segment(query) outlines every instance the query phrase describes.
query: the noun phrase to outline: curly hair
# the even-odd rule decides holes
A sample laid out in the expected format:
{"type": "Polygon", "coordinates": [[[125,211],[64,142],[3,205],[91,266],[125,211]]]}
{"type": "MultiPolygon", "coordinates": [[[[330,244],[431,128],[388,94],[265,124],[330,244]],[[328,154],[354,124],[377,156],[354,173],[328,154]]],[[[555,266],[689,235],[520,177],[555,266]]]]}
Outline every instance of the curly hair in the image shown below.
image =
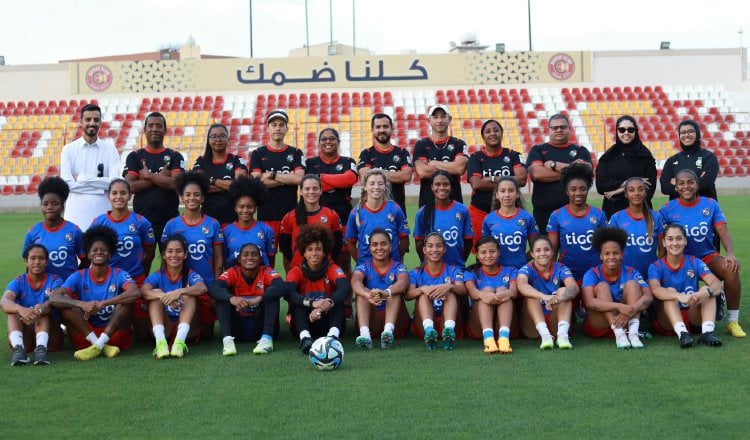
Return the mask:
{"type": "Polygon", "coordinates": [[[316,224],[314,225],[305,225],[300,228],[300,231],[297,237],[297,249],[304,254],[305,249],[310,245],[319,242],[322,244],[324,255],[330,255],[333,247],[333,235],[328,227],[316,224]]]}
{"type": "Polygon", "coordinates": [[[58,195],[64,204],[69,195],[70,191],[69,185],[61,178],[56,176],[46,178],[38,185],[38,195],[41,201],[45,195],[49,193],[58,195]]]}
{"type": "Polygon", "coordinates": [[[592,187],[594,178],[593,170],[589,164],[575,162],[571,164],[562,171],[562,183],[566,189],[570,181],[577,179],[583,180],[589,189],[592,187]]]}
{"type": "Polygon", "coordinates": [[[183,194],[186,187],[190,184],[195,184],[199,186],[203,195],[209,194],[210,184],[209,178],[206,174],[193,171],[189,171],[178,175],[176,178],[176,187],[179,194],[183,194]]]}
{"type": "Polygon", "coordinates": [[[592,243],[595,249],[600,253],[604,244],[608,242],[616,242],[622,251],[626,248],[628,233],[622,229],[614,227],[603,227],[595,230],[593,236],[592,243]]]}
{"type": "Polygon", "coordinates": [[[232,181],[229,190],[229,194],[233,204],[236,204],[239,199],[243,197],[250,197],[255,203],[259,207],[263,206],[269,195],[268,190],[262,183],[260,179],[253,177],[242,176],[232,181]]]}
{"type": "Polygon", "coordinates": [[[95,242],[100,241],[106,245],[110,254],[114,253],[116,250],[118,242],[118,237],[115,231],[110,227],[103,225],[97,225],[89,228],[83,235],[83,244],[84,250],[88,253],[95,242]]]}

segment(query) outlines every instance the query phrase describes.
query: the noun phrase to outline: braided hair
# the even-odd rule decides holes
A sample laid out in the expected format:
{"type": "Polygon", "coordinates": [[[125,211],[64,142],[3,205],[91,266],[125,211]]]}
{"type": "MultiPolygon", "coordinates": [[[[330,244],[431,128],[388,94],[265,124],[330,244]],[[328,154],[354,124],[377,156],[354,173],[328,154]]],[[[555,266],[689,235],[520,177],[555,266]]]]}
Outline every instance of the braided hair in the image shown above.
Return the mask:
{"type": "MultiPolygon", "coordinates": [[[[651,210],[648,205],[646,197],[644,197],[641,206],[641,208],[644,214],[644,220],[646,221],[648,236],[652,236],[654,231],[654,221],[653,216],[651,210]]],[[[627,195],[627,189],[631,182],[639,182],[646,188],[645,182],[642,177],[636,176],[628,178],[625,182],[625,191],[627,195]]]]}

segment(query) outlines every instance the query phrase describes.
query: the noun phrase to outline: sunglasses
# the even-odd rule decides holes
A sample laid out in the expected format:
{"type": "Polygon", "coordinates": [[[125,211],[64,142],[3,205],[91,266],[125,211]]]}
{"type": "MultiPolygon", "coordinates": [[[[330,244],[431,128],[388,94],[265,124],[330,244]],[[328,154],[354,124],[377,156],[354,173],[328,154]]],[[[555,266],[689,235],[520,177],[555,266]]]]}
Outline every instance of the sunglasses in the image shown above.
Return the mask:
{"type": "Polygon", "coordinates": [[[618,127],[617,130],[620,134],[628,133],[632,134],[636,131],[635,127],[618,127]]]}

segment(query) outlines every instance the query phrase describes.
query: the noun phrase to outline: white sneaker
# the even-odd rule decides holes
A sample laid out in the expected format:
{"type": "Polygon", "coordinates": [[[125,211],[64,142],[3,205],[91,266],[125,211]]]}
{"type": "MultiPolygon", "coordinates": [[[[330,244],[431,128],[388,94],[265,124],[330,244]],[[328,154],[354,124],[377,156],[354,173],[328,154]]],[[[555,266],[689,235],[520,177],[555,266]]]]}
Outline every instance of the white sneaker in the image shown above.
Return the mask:
{"type": "Polygon", "coordinates": [[[626,333],[622,333],[621,334],[616,336],[616,347],[619,349],[626,349],[631,348],[631,344],[626,333]]]}
{"type": "Polygon", "coordinates": [[[644,345],[640,339],[637,333],[633,334],[630,334],[628,338],[630,343],[631,347],[635,349],[640,349],[644,348],[644,345]]]}
{"type": "Polygon", "coordinates": [[[256,346],[253,350],[253,354],[267,354],[273,352],[273,341],[261,338],[258,342],[256,346]]]}
{"type": "Polygon", "coordinates": [[[228,336],[223,339],[223,349],[222,354],[225,356],[233,356],[237,354],[237,352],[233,337],[228,336]]]}

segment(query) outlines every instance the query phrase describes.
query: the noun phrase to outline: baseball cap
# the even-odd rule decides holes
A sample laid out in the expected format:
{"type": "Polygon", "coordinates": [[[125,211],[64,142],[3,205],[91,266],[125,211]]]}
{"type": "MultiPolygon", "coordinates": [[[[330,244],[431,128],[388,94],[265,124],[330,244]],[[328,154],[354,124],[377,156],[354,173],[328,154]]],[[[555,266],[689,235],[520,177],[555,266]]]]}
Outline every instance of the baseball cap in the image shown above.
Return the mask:
{"type": "Polygon", "coordinates": [[[271,111],[267,117],[267,124],[271,122],[273,119],[280,118],[284,120],[284,122],[288,123],[289,119],[287,114],[284,110],[276,109],[271,111]]]}
{"type": "Polygon", "coordinates": [[[443,110],[446,114],[446,115],[450,116],[450,112],[448,106],[444,104],[436,104],[429,107],[428,110],[427,114],[428,116],[432,116],[435,111],[439,109],[443,110]]]}

